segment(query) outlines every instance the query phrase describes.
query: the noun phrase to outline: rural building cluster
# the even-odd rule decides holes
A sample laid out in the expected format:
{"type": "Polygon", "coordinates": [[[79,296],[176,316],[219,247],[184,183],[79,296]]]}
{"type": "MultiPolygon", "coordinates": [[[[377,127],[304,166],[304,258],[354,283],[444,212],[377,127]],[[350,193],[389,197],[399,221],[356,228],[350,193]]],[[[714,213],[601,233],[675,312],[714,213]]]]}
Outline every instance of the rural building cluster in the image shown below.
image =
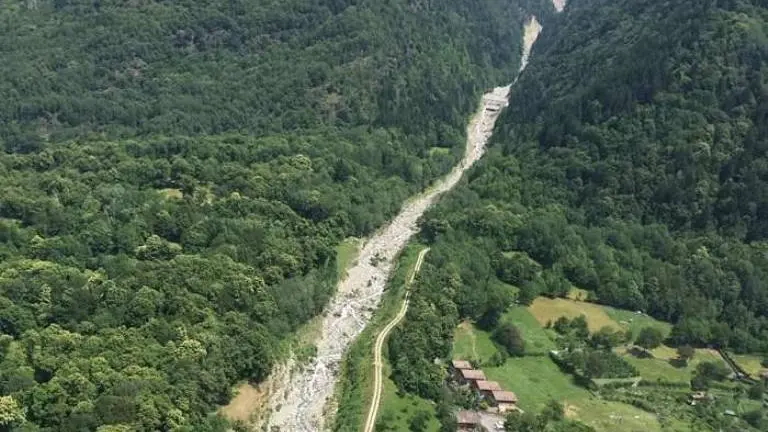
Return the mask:
{"type": "MultiPolygon", "coordinates": [[[[513,411],[517,411],[522,412],[518,406],[518,399],[516,394],[510,391],[504,390],[498,382],[487,380],[483,371],[473,367],[470,362],[463,360],[453,360],[451,364],[451,373],[453,381],[460,386],[467,386],[475,392],[479,399],[486,402],[489,406],[488,411],[495,413],[502,414],[513,411]]],[[[457,419],[459,430],[474,430],[480,423],[480,417],[477,412],[465,410],[461,410],[457,415],[457,419]]]]}

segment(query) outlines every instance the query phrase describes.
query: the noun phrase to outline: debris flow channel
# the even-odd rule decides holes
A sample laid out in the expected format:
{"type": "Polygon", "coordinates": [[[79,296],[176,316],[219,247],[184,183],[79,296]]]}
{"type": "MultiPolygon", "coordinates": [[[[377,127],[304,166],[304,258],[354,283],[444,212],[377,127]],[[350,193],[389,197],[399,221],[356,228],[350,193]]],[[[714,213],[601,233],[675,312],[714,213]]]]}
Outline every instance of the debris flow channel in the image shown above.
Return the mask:
{"type": "MultiPolygon", "coordinates": [[[[438,196],[454,187],[464,172],[483,155],[485,148],[501,109],[506,106],[511,85],[496,88],[483,96],[481,106],[469,123],[465,155],[458,165],[448,174],[434,184],[431,188],[407,202],[395,218],[365,242],[356,261],[347,271],[347,276],[340,284],[324,315],[320,338],[316,341],[317,355],[309,364],[292,372],[282,369],[283,377],[272,377],[277,384],[271,392],[269,406],[271,413],[266,430],[278,430],[282,432],[306,432],[323,430],[326,406],[332,396],[342,358],[346,349],[367,324],[378,304],[396,256],[403,248],[411,236],[417,232],[417,221],[438,196]]],[[[531,48],[542,28],[533,16],[525,25],[523,56],[520,71],[524,69],[527,64],[531,48]]]]}

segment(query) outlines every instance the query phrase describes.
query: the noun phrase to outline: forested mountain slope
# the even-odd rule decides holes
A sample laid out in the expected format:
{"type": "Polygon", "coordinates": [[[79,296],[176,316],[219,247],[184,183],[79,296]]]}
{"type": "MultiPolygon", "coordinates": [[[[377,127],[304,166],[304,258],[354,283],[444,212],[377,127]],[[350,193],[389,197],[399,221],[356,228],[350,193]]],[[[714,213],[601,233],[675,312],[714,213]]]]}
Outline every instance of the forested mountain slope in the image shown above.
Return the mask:
{"type": "Polygon", "coordinates": [[[543,209],[562,208],[561,217],[552,211],[517,234],[516,246],[547,266],[560,270],[574,284],[593,291],[600,301],[646,311],[665,319],[697,325],[678,335],[693,342],[727,344],[739,349],[765,350],[768,331],[768,273],[766,247],[768,221],[766,108],[768,103],[768,37],[768,10],[757,1],[685,1],[670,3],[634,0],[625,2],[582,1],[574,4],[567,25],[549,43],[544,39],[542,61],[532,65],[503,120],[497,139],[501,156],[488,164],[517,161],[522,179],[519,203],[528,208],[543,209]],[[552,233],[561,238],[550,244],[552,233]]]}
{"type": "Polygon", "coordinates": [[[469,174],[467,184],[455,190],[424,218],[421,235],[433,246],[421,275],[420,289],[413,294],[406,323],[393,336],[389,347],[396,381],[403,389],[437,399],[440,383],[432,358],[449,356],[451,333],[462,316],[492,325],[513,296],[508,284],[520,287],[519,301],[526,303],[539,294],[562,296],[573,286],[589,290],[591,300],[647,313],[675,324],[671,342],[718,346],[740,351],[768,351],[768,170],[766,123],[768,60],[768,8],[760,1],[574,0],[556,22],[545,28],[532,61],[511,95],[510,105],[499,120],[489,153],[469,174]]]}
{"type": "Polygon", "coordinates": [[[11,426],[33,431],[134,430],[221,430],[227,426],[207,414],[229,399],[231,386],[241,379],[260,380],[271,370],[280,340],[322,309],[336,283],[334,246],[346,236],[368,234],[394,213],[409,194],[422,188],[456,162],[463,147],[465,120],[483,89],[513,77],[519,62],[520,28],[529,8],[546,17],[548,2],[503,0],[441,1],[292,0],[284,1],[13,0],[0,4],[0,334],[1,429],[11,426]]]}

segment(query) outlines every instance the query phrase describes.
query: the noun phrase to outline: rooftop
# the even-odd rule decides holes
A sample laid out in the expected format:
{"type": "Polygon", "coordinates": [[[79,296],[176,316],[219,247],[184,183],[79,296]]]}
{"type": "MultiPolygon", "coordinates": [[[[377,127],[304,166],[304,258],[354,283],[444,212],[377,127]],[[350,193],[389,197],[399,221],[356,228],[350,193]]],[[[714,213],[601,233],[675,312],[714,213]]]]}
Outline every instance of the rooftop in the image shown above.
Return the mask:
{"type": "Polygon", "coordinates": [[[467,380],[485,380],[486,378],[484,374],[481,370],[467,369],[462,369],[461,372],[462,377],[467,380]]]}
{"type": "Polygon", "coordinates": [[[498,382],[492,381],[480,380],[475,382],[476,387],[477,386],[478,390],[485,391],[501,391],[502,389],[498,382]]]}
{"type": "Polygon", "coordinates": [[[462,360],[453,360],[452,362],[452,366],[456,369],[462,370],[463,369],[473,369],[472,365],[468,361],[462,360]]]}
{"type": "Polygon", "coordinates": [[[461,410],[456,413],[456,419],[458,424],[470,424],[475,425],[480,423],[480,417],[475,411],[461,410]]]}
{"type": "Polygon", "coordinates": [[[693,393],[689,396],[693,399],[704,399],[708,397],[708,395],[706,392],[702,391],[698,391],[693,393]]]}
{"type": "Polygon", "coordinates": [[[507,391],[493,391],[492,393],[493,397],[496,402],[504,402],[517,403],[518,399],[515,393],[507,391]]]}

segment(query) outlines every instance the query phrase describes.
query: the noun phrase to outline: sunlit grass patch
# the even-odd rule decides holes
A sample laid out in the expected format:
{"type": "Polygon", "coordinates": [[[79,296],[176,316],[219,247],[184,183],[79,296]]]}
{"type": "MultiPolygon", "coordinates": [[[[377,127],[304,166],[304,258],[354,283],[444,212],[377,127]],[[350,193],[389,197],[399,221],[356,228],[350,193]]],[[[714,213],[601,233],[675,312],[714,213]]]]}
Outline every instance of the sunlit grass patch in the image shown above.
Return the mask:
{"type": "Polygon", "coordinates": [[[605,326],[617,329],[623,329],[620,325],[607,314],[603,307],[595,304],[559,298],[552,299],[545,297],[539,297],[529,306],[529,310],[539,323],[543,326],[550,322],[554,322],[559,318],[564,316],[570,319],[584,315],[587,321],[590,331],[596,331],[605,326]]]}

